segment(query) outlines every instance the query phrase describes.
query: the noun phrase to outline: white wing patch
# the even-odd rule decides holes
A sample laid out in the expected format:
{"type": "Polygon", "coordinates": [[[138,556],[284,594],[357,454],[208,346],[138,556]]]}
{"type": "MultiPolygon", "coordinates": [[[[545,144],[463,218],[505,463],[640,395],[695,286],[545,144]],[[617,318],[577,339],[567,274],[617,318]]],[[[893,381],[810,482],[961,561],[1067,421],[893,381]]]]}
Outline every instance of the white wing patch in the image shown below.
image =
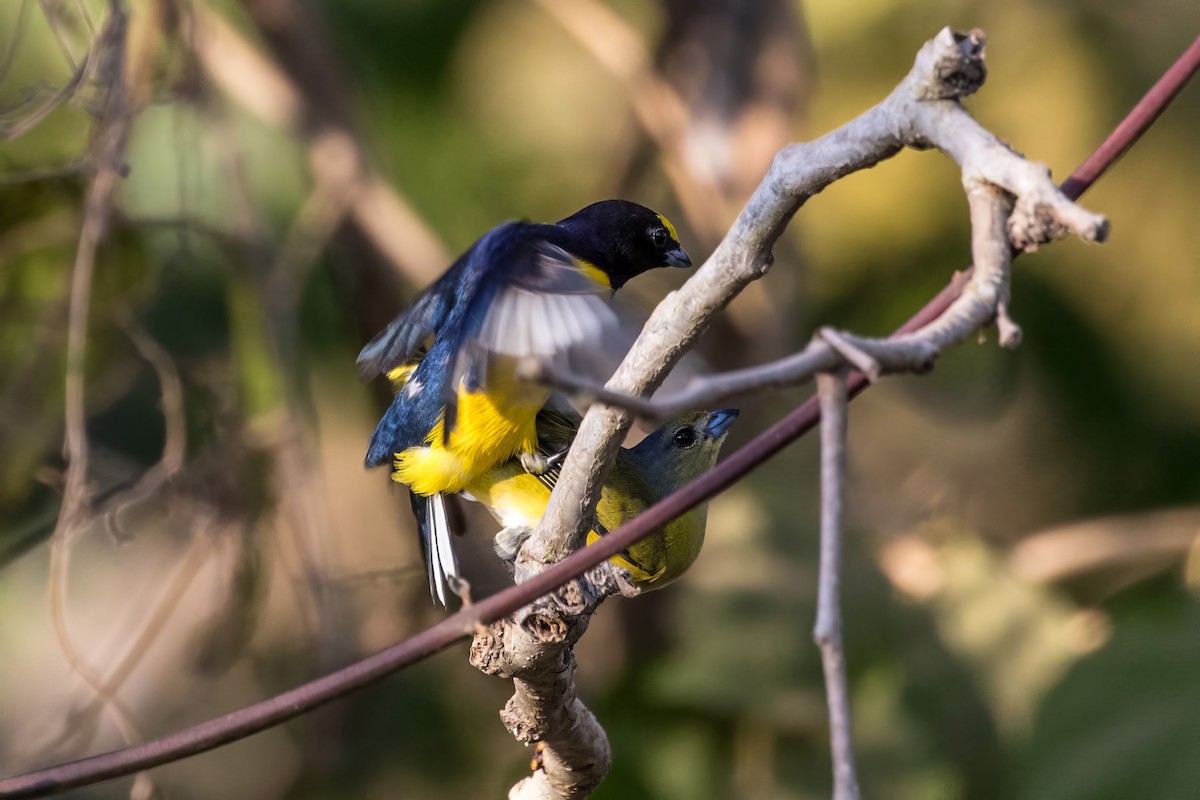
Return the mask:
{"type": "Polygon", "coordinates": [[[587,294],[551,294],[531,291],[518,287],[509,287],[500,293],[489,311],[479,336],[481,342],[489,351],[516,357],[532,356],[546,358],[564,355],[573,348],[583,345],[598,347],[607,335],[615,331],[620,324],[615,313],[599,296],[587,294]]]}

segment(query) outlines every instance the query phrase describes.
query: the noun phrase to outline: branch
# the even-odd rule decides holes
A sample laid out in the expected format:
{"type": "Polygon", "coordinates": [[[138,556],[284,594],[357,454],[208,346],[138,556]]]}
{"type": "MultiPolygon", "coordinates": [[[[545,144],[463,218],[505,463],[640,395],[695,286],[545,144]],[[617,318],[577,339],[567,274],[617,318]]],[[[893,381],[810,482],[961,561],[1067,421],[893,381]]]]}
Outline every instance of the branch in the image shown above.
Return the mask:
{"type": "MultiPolygon", "coordinates": [[[[805,350],[770,363],[715,375],[694,378],[682,389],[654,400],[601,386],[588,379],[541,362],[532,361],[521,366],[524,377],[579,396],[585,401],[621,407],[640,417],[653,420],[666,419],[692,409],[716,406],[732,397],[749,392],[790,387],[807,382],[821,367],[820,342],[814,342],[805,350]]],[[[1075,201],[1143,135],[1200,68],[1200,40],[1199,36],[1159,79],[1094,152],[1060,186],[1061,196],[1075,201]]],[[[969,267],[956,275],[950,284],[929,304],[899,331],[911,333],[927,325],[943,313],[974,277],[974,269],[969,267]]],[[[997,303],[997,324],[1002,344],[1015,345],[1019,339],[1019,330],[1009,317],[1007,303],[997,303]]]]}
{"type": "MultiPolygon", "coordinates": [[[[789,145],[780,154],[721,245],[683,288],[667,297],[654,312],[635,345],[606,388],[622,395],[637,396],[653,390],[713,317],[737,292],[770,269],[772,246],[798,207],[835,180],[895,154],[904,146],[938,146],[961,163],[967,188],[995,183],[1029,198],[1018,202],[1014,219],[1029,244],[1068,227],[1088,239],[1103,239],[1105,220],[1071,205],[1046,181],[1044,168],[1026,163],[971,119],[955,98],[975,91],[983,77],[981,37],[957,38],[947,29],[923,47],[912,70],[886,100],[847,125],[811,143],[789,145]]],[[[582,545],[596,494],[631,420],[623,409],[594,406],[585,417],[543,521],[518,558],[518,576],[540,563],[549,563],[582,545]]],[[[974,277],[972,287],[949,310],[927,326],[922,342],[912,337],[896,342],[840,337],[889,369],[926,367],[931,356],[929,343],[941,348],[965,336],[982,315],[990,318],[989,299],[1006,297],[1007,260],[988,256],[995,269],[974,277]]],[[[810,347],[805,370],[833,369],[843,356],[824,338],[810,347]]]]}
{"type": "MultiPolygon", "coordinates": [[[[188,757],[252,735],[296,717],[443,650],[475,632],[478,626],[498,620],[572,581],[682,513],[721,492],[814,427],[820,416],[817,400],[811,398],[704,474],[592,545],[577,552],[520,585],[513,586],[474,604],[399,644],[287,692],[151,742],[0,780],[0,798],[39,797],[99,782],[188,757]]],[[[1064,194],[1077,198],[1152,122],[1200,66],[1200,43],[1198,39],[1143,99],[1086,164],[1091,176],[1078,171],[1064,186],[1064,194]]],[[[960,286],[952,282],[902,326],[896,334],[915,331],[942,314],[960,292],[960,286]]],[[[853,397],[869,385],[865,376],[852,370],[847,377],[848,394],[853,397]]]]}
{"type": "Polygon", "coordinates": [[[860,796],[854,765],[848,688],[842,637],[842,621],[840,605],[841,540],[843,523],[844,482],[846,466],[847,410],[848,399],[846,373],[839,370],[820,374],[817,379],[821,418],[821,510],[818,609],[812,637],[820,649],[827,690],[831,746],[834,768],[834,800],[858,800],[860,796]]]}
{"type": "Polygon", "coordinates": [[[141,476],[133,486],[112,496],[95,510],[102,515],[111,532],[121,539],[121,512],[142,502],[155,494],[182,470],[187,448],[186,421],[184,411],[184,392],[178,369],[170,354],[136,321],[127,309],[122,309],[117,315],[119,323],[140,355],[153,369],[158,379],[164,423],[164,446],[159,460],[141,476]]]}
{"type": "MultiPolygon", "coordinates": [[[[810,143],[789,145],[781,151],[720,246],[687,283],[660,303],[606,389],[633,397],[651,392],[708,325],[709,320],[746,286],[766,273],[772,262],[772,247],[800,205],[834,181],[890,157],[906,146],[921,149],[937,147],[960,164],[972,211],[973,251],[978,267],[962,294],[920,331],[889,340],[867,339],[825,330],[809,345],[805,378],[850,364],[874,379],[885,371],[927,371],[937,353],[995,319],[997,303],[1007,303],[1012,241],[1023,250],[1072,232],[1093,242],[1103,240],[1108,227],[1103,217],[1086,212],[1060,195],[1043,166],[1028,163],[972,119],[958,101],[979,89],[985,76],[982,34],[958,35],[945,28],[921,48],[911,71],[885,100],[845,126],[810,143]]],[[[516,558],[515,577],[519,584],[583,546],[597,499],[632,417],[624,408],[594,405],[584,418],[543,518],[516,558]]],[[[606,756],[606,742],[569,737],[565,730],[550,735],[582,758],[565,771],[601,762],[606,756]]],[[[516,658],[496,671],[527,681],[546,681],[538,695],[544,704],[554,697],[560,675],[528,668],[516,658]]],[[[541,648],[554,653],[571,645],[567,640],[541,644],[532,634],[524,644],[491,653],[488,663],[541,648]]],[[[570,630],[584,626],[566,610],[555,625],[570,630]]],[[[577,783],[556,787],[563,798],[584,792],[577,783]]],[[[584,593],[605,596],[599,586],[584,593]]]]}
{"type": "MultiPolygon", "coordinates": [[[[95,693],[127,744],[137,738],[136,726],[115,695],[106,689],[102,676],[82,656],[72,640],[68,616],[69,582],[72,546],[91,515],[91,501],[87,478],[89,450],[86,429],[85,378],[84,371],[90,312],[91,290],[99,246],[107,231],[112,202],[119,181],[125,173],[124,153],[136,111],[128,92],[126,60],[128,18],[116,0],[110,0],[108,17],[79,74],[91,63],[107,90],[102,113],[96,127],[94,154],[95,173],[85,196],[84,217],[73,266],[70,289],[64,393],[66,475],[62,502],[52,537],[48,587],[48,602],[56,636],[70,670],[95,693]]],[[[148,778],[142,775],[140,782],[147,785],[148,778]]]]}

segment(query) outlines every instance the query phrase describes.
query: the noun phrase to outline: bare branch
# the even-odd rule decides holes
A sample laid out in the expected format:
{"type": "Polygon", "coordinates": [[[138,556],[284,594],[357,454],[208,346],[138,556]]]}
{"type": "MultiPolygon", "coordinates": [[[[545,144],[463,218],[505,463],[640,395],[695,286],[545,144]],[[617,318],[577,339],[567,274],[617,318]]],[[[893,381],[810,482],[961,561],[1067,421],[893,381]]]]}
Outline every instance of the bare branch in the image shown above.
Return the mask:
{"type": "Polygon", "coordinates": [[[97,249],[107,227],[110,203],[118,181],[124,171],[123,155],[135,112],[128,105],[124,87],[123,50],[127,20],[118,3],[114,1],[97,49],[105,55],[106,61],[101,70],[108,83],[109,91],[96,148],[96,172],[85,200],[85,215],[72,275],[67,345],[65,453],[69,462],[62,515],[55,539],[60,539],[75,521],[74,517],[85,505],[85,481],[88,450],[84,421],[83,374],[91,289],[97,249]]]}
{"type": "Polygon", "coordinates": [[[573,679],[575,664],[572,646],[586,630],[591,614],[607,595],[621,591],[622,575],[606,561],[581,580],[575,580],[512,617],[505,618],[477,632],[471,647],[471,663],[485,673],[514,679],[515,692],[500,715],[506,727],[521,743],[540,745],[541,769],[515,786],[509,796],[515,800],[541,798],[584,797],[596,787],[611,768],[612,755],[607,736],[595,717],[577,697],[573,679]],[[513,664],[522,666],[514,673],[513,664]]]}
{"type": "Polygon", "coordinates": [[[11,30],[11,37],[0,59],[0,85],[4,82],[7,78],[19,46],[23,39],[25,25],[32,0],[21,0],[21,5],[11,30]]]}
{"type": "MultiPolygon", "coordinates": [[[[19,117],[15,122],[0,124],[0,128],[8,142],[19,138],[35,128],[60,106],[75,96],[93,68],[97,67],[97,61],[105,61],[112,55],[103,51],[113,45],[113,30],[107,27],[108,37],[103,31],[86,53],[82,61],[76,64],[56,22],[54,12],[43,5],[43,11],[52,30],[57,38],[72,71],[72,75],[65,84],[44,100],[28,103],[34,107],[28,110],[17,109],[4,115],[19,117]]],[[[15,53],[16,43],[15,37],[2,70],[7,73],[9,61],[15,53]]],[[[25,11],[24,5],[19,16],[16,30],[19,31],[25,11]]],[[[122,29],[120,42],[124,43],[124,33],[122,29]]]]}
{"type": "MultiPolygon", "coordinates": [[[[971,119],[958,100],[978,90],[984,78],[982,34],[956,35],[946,28],[921,48],[910,72],[887,99],[843,127],[811,143],[790,145],[781,151],[724,240],[684,286],[660,303],[606,389],[631,396],[650,393],[707,326],[710,319],[746,286],[766,273],[772,263],[772,246],[802,203],[840,177],[873,165],[908,146],[924,149],[934,145],[960,163],[972,210],[973,250],[978,267],[965,290],[941,316],[919,331],[889,340],[866,339],[824,330],[810,347],[819,372],[835,369],[847,360],[876,375],[884,371],[926,371],[937,353],[994,319],[997,302],[1008,302],[1009,232],[1027,249],[1071,231],[1091,241],[1104,239],[1106,220],[1076,207],[1057,192],[1044,167],[1029,164],[971,119]],[[1010,220],[1008,193],[1018,196],[1017,224],[1004,227],[1010,220]]],[[[522,548],[515,562],[515,580],[522,583],[584,544],[597,499],[632,417],[624,408],[594,405],[585,417],[540,524],[522,548]]],[[[507,671],[524,678],[518,662],[507,671]]]]}
{"type": "MultiPolygon", "coordinates": [[[[871,136],[871,130],[851,130],[875,111],[892,118],[895,129],[901,130],[905,146],[935,145],[960,164],[972,217],[974,269],[965,273],[961,293],[944,313],[920,329],[889,340],[869,339],[823,328],[804,351],[769,364],[716,376],[695,378],[680,392],[651,402],[615,388],[615,380],[602,388],[576,376],[541,365],[528,365],[524,373],[560,389],[574,390],[599,401],[660,420],[685,410],[712,405],[742,392],[808,383],[818,371],[831,369],[841,359],[875,379],[886,373],[928,371],[939,353],[995,321],[1002,346],[1016,346],[1021,331],[1009,315],[1008,300],[1012,255],[1072,232],[1086,241],[1103,241],[1107,234],[1107,220],[1077,206],[1054,186],[1045,167],[1027,161],[974,121],[956,101],[938,99],[952,87],[929,86],[918,79],[922,65],[932,74],[943,74],[963,94],[974,90],[970,80],[982,77],[982,35],[955,40],[947,29],[922,49],[913,72],[889,99],[835,134],[845,137],[871,136]]],[[[783,152],[771,172],[781,171],[783,152]]],[[[884,121],[874,121],[885,126],[880,135],[891,135],[884,121]]],[[[702,326],[708,319],[694,316],[702,326]]],[[[718,257],[715,253],[702,272],[718,257]]]]}
{"type": "Polygon", "coordinates": [[[52,168],[0,175],[0,185],[10,185],[33,182],[57,178],[72,177],[88,173],[92,170],[88,164],[76,163],[57,168],[52,168]]]}
{"type": "Polygon", "coordinates": [[[154,495],[182,469],[186,452],[186,423],[184,415],[183,385],[177,368],[170,354],[126,312],[119,315],[121,325],[139,353],[155,372],[159,382],[164,423],[164,445],[159,461],[144,473],[134,486],[111,497],[98,509],[111,529],[119,531],[121,512],[154,495]]]}
{"type": "Polygon", "coordinates": [[[1164,73],[1104,141],[1072,174],[1062,185],[1063,195],[1076,200],[1125,153],[1149,128],[1200,68],[1200,35],[1164,73]]]}
{"type": "Polygon", "coordinates": [[[821,413],[821,510],[818,609],[812,638],[820,649],[826,685],[834,779],[834,800],[857,800],[860,796],[854,765],[848,688],[842,637],[842,620],[840,604],[841,542],[843,523],[844,482],[846,467],[847,410],[848,398],[846,374],[843,370],[816,376],[821,413]]]}
{"type": "Polygon", "coordinates": [[[95,731],[100,711],[105,711],[108,704],[116,702],[116,695],[167,623],[204,562],[211,556],[211,538],[206,526],[202,525],[200,535],[195,536],[186,554],[180,559],[172,576],[165,581],[165,590],[152,606],[152,610],[139,632],[126,644],[122,653],[86,702],[74,708],[64,717],[62,726],[51,743],[33,741],[27,748],[29,752],[43,753],[52,748],[64,748],[73,740],[90,741],[95,731]]]}
{"type": "MultiPolygon", "coordinates": [[[[790,145],[781,152],[725,239],[686,285],[660,303],[633,348],[606,388],[632,397],[653,390],[713,317],[736,293],[770,269],[772,245],[801,204],[835,180],[895,154],[904,146],[927,147],[932,142],[961,163],[968,186],[981,180],[977,175],[993,175],[1010,189],[1027,189],[1040,199],[1029,211],[1039,219],[1049,215],[1088,238],[1102,238],[1104,220],[1053,198],[1055,191],[1041,168],[1008,163],[1025,162],[969,117],[955,98],[974,92],[982,78],[982,38],[957,37],[946,28],[922,48],[911,71],[886,100],[841,128],[810,143],[790,145]],[[1003,165],[995,168],[988,160],[1001,157],[1003,165]]],[[[581,546],[596,495],[631,419],[623,409],[593,407],[585,418],[543,520],[518,557],[518,576],[581,546]]],[[[886,345],[877,340],[853,339],[854,345],[882,362],[884,369],[925,367],[929,359],[929,343],[940,349],[964,335],[980,312],[990,320],[1007,275],[974,276],[973,286],[919,338],[886,345]]],[[[824,351],[813,351],[817,369],[832,367],[827,343],[824,351]]]]}
{"type": "Polygon", "coordinates": [[[63,499],[52,539],[48,599],[57,639],[71,670],[95,692],[127,743],[137,738],[137,732],[127,711],[77,650],[71,638],[68,614],[68,595],[71,547],[89,512],[90,499],[87,483],[88,448],[84,394],[84,371],[92,285],[97,251],[107,228],[111,203],[118,182],[124,171],[124,153],[135,113],[126,92],[124,52],[128,21],[117,0],[110,1],[107,20],[89,55],[97,53],[100,61],[96,66],[108,92],[99,124],[95,150],[95,174],[85,198],[84,218],[72,274],[67,336],[67,359],[65,381],[65,453],[67,465],[63,499]]]}

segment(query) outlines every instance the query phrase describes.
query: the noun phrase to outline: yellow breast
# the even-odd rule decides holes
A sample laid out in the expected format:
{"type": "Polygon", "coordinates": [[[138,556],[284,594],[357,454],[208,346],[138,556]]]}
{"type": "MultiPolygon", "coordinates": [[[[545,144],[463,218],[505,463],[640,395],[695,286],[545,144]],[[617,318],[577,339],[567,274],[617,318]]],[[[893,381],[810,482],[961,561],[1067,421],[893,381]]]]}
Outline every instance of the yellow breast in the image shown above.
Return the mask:
{"type": "Polygon", "coordinates": [[[485,391],[469,391],[460,384],[455,424],[448,439],[444,435],[444,413],[426,437],[424,446],[409,448],[396,455],[394,479],[421,495],[458,492],[486,471],[507,461],[519,452],[537,451],[536,414],[549,397],[549,390],[518,381],[515,376],[515,361],[498,357],[489,370],[485,391]]]}

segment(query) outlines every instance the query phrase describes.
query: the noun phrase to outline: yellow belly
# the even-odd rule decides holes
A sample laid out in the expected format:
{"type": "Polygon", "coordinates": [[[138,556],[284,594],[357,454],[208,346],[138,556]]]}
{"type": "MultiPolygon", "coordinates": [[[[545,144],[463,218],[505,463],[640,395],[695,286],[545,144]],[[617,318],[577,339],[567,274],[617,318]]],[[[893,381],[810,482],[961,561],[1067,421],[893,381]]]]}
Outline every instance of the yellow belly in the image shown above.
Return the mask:
{"type": "MultiPolygon", "coordinates": [[[[516,462],[510,462],[485,474],[465,487],[474,498],[485,505],[501,524],[507,527],[523,527],[531,530],[537,525],[544,513],[552,491],[536,477],[527,473],[516,462]]],[[[639,563],[633,563],[621,555],[611,557],[610,562],[630,573],[635,583],[647,589],[654,588],[665,570],[662,560],[661,534],[657,532],[631,548],[631,554],[639,563]]],[[[644,504],[634,506],[616,501],[606,485],[597,509],[597,515],[602,524],[612,529],[631,518],[643,508],[644,504]]],[[[594,530],[589,532],[586,542],[590,546],[602,537],[594,530]]]]}
{"type": "Polygon", "coordinates": [[[536,414],[549,397],[549,390],[517,381],[511,361],[502,359],[489,371],[487,392],[459,389],[456,422],[447,440],[444,436],[444,416],[426,436],[425,446],[411,447],[397,454],[393,479],[420,495],[457,492],[491,468],[504,463],[519,452],[537,452],[536,414]]]}

